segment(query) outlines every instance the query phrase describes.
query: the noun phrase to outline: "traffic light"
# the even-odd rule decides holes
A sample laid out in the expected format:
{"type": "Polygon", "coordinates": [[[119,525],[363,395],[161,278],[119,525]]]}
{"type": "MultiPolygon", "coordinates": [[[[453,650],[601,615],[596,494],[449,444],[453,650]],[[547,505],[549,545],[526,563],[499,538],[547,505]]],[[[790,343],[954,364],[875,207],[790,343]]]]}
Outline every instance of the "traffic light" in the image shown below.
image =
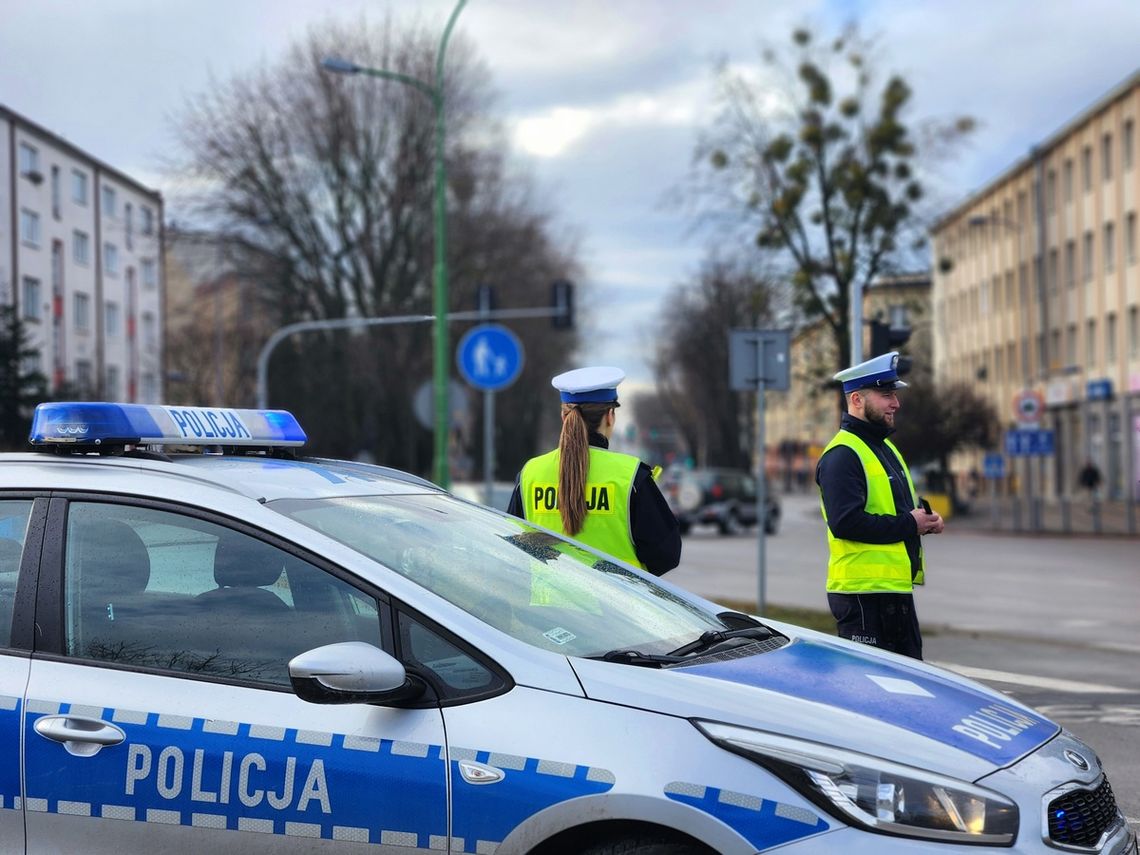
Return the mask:
{"type": "Polygon", "coordinates": [[[573,329],[573,284],[565,280],[556,280],[551,287],[551,304],[556,313],[552,317],[552,328],[557,329],[573,329]]]}
{"type": "Polygon", "coordinates": [[[912,331],[910,327],[893,327],[878,319],[870,320],[871,338],[870,348],[872,357],[877,356],[897,350],[908,341],[912,331]]]}
{"type": "Polygon", "coordinates": [[[475,309],[481,311],[492,311],[497,309],[494,288],[491,284],[482,283],[477,286],[475,294],[475,309]]]}

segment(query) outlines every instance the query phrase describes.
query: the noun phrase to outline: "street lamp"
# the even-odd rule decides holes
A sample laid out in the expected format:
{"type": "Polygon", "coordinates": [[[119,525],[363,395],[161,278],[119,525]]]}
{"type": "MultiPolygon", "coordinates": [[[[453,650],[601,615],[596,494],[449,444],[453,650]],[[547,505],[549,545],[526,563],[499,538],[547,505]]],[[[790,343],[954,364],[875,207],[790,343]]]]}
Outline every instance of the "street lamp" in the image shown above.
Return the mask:
{"type": "Polygon", "coordinates": [[[450,485],[448,458],[448,425],[449,347],[447,323],[448,305],[448,272],[447,267],[444,87],[444,61],[446,49],[454,24],[467,0],[458,0],[446,24],[437,51],[435,81],[433,85],[412,76],[390,70],[368,68],[341,58],[325,58],[321,64],[326,71],[343,74],[362,74],[407,84],[428,96],[434,108],[435,127],[434,204],[434,284],[433,291],[434,337],[433,381],[434,425],[433,480],[446,490],[450,485]]]}

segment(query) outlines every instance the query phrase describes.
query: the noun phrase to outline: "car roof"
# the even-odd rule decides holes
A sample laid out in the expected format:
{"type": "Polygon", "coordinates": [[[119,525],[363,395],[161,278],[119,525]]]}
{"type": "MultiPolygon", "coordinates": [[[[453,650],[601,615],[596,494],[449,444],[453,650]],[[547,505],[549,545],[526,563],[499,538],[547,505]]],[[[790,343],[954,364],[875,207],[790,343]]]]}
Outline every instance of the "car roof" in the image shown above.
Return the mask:
{"type": "Polygon", "coordinates": [[[176,454],[147,457],[56,454],[45,452],[0,454],[0,480],[9,488],[34,490],[51,489],[104,489],[146,495],[171,493],[171,483],[179,480],[209,484],[262,502],[283,498],[321,498],[343,496],[408,494],[443,491],[431,482],[400,470],[368,464],[320,458],[298,458],[233,454],[176,454]]]}

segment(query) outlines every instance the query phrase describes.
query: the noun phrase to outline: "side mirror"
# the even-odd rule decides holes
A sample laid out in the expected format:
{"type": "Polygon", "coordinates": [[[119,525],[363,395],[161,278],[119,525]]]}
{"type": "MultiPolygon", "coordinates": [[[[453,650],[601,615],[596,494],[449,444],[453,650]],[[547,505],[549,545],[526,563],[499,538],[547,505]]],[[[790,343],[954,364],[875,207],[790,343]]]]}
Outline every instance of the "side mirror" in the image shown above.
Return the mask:
{"type": "Polygon", "coordinates": [[[309,702],[323,704],[371,703],[386,705],[417,699],[425,692],[426,684],[418,678],[410,675],[399,661],[379,648],[364,642],[342,642],[312,649],[296,656],[287,664],[293,688],[298,697],[309,702]]]}

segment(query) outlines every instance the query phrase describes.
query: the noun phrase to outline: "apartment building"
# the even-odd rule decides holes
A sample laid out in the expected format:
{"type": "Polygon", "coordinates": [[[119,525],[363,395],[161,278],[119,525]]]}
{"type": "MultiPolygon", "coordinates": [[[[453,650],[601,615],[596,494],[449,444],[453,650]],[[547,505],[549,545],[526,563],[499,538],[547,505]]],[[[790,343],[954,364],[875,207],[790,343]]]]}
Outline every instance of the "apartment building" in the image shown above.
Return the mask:
{"type": "Polygon", "coordinates": [[[36,354],[32,366],[47,376],[52,393],[64,393],[82,398],[155,403],[163,399],[163,201],[161,195],[14,111],[0,105],[0,301],[15,306],[36,354]]]}
{"type": "Polygon", "coordinates": [[[934,298],[934,345],[939,378],[972,383],[1014,428],[1017,418],[1014,402],[1029,396],[1044,403],[1042,428],[1053,431],[1053,453],[1036,461],[1038,490],[1050,496],[1076,493],[1076,474],[1087,459],[1093,460],[1102,471],[1109,496],[1125,497],[1140,477],[1140,423],[1136,415],[1140,381],[1140,265],[1138,261],[1137,212],[1140,201],[1137,124],[1140,119],[1140,76],[1138,72],[1031,150],[1029,154],[944,216],[932,231],[935,265],[934,298]]]}

